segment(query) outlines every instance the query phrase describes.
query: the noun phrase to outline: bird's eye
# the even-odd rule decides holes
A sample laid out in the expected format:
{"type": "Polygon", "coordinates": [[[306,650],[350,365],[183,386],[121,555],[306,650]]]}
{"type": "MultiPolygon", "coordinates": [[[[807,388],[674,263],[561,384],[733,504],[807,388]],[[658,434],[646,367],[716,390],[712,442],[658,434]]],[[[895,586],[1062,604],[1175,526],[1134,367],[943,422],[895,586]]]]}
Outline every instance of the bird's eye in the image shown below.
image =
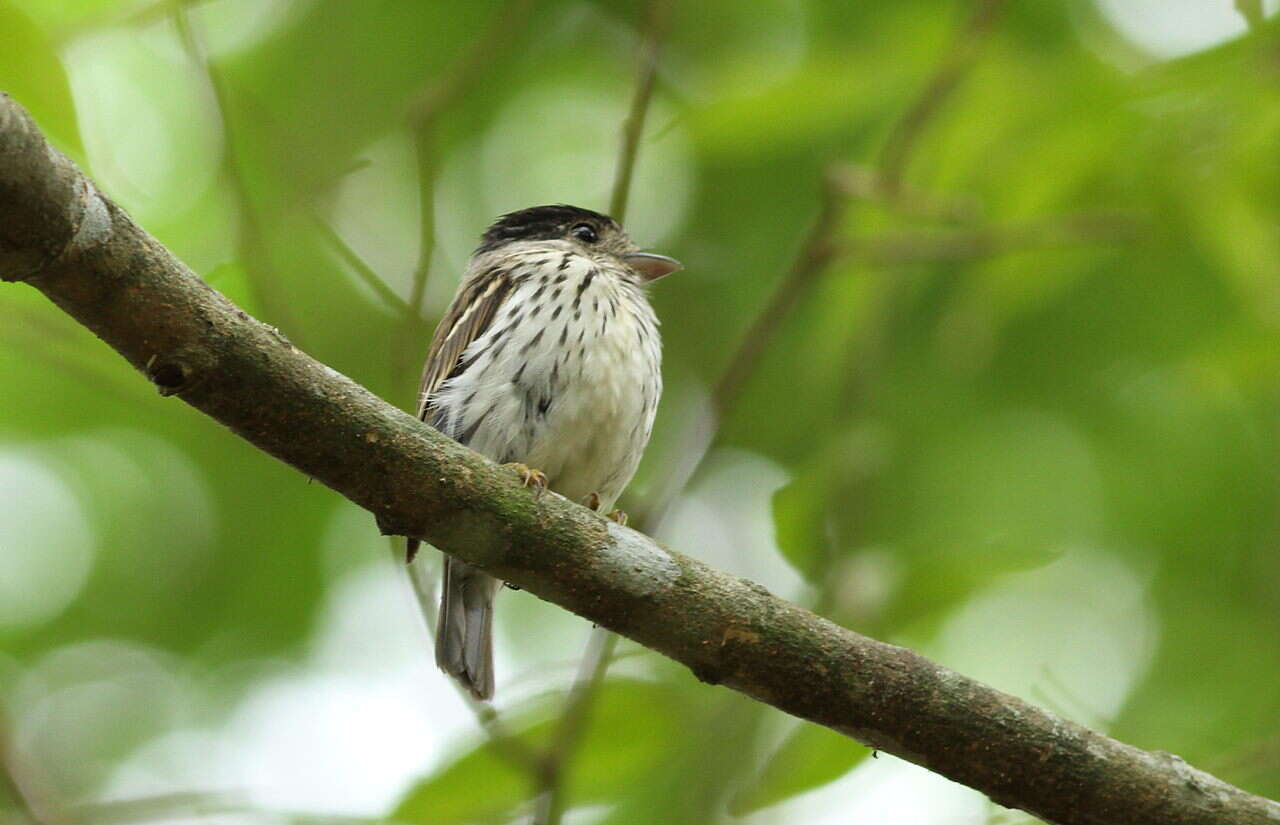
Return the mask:
{"type": "Polygon", "coordinates": [[[598,235],[595,229],[589,224],[583,223],[574,226],[571,230],[570,234],[576,239],[584,243],[592,244],[598,240],[598,235]]]}

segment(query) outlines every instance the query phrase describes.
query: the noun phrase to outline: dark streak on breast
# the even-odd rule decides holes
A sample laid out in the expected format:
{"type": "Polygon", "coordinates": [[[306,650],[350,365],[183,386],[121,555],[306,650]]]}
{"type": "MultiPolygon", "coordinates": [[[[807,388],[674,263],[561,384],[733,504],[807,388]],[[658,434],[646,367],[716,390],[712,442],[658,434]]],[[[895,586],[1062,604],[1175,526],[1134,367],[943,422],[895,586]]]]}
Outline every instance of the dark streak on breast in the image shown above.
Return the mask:
{"type": "Polygon", "coordinates": [[[539,343],[545,331],[545,328],[539,330],[537,334],[521,348],[520,353],[524,354],[531,348],[539,343]]]}

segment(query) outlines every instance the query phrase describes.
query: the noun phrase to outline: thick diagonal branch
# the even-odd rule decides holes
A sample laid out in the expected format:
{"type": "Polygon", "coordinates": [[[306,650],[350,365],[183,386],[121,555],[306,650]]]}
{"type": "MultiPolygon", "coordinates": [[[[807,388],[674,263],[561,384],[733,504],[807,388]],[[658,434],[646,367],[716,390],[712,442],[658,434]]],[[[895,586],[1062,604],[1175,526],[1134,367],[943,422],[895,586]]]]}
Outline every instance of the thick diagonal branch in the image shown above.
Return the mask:
{"type": "Polygon", "coordinates": [[[1167,754],[1142,751],[1083,728],[894,646],[861,636],[771,595],[761,587],[711,568],[550,493],[537,500],[509,473],[433,430],[293,347],[279,331],[254,320],[200,280],[105,197],[64,157],[50,149],[23,108],[0,95],[0,278],[30,283],[122,354],[167,395],[176,395],[258,446],[372,512],[385,532],[413,536],[689,666],[703,681],[721,684],[979,789],[998,802],[1062,824],[1280,823],[1280,805],[1235,789],[1167,754]]]}

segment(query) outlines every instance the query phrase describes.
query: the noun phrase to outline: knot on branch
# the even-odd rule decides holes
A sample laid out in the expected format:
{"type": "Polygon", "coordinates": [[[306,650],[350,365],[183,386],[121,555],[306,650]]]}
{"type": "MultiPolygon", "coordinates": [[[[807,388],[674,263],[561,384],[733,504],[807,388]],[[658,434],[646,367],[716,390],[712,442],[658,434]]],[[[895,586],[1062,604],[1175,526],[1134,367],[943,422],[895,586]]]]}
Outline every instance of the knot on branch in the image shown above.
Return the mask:
{"type": "Polygon", "coordinates": [[[169,396],[177,394],[190,387],[192,383],[193,369],[183,361],[171,357],[161,358],[154,355],[147,365],[145,372],[162,396],[169,396]]]}
{"type": "Polygon", "coordinates": [[[0,92],[0,213],[6,217],[0,224],[0,279],[8,281],[28,281],[43,273],[51,265],[68,254],[81,252],[107,239],[111,233],[112,217],[107,205],[94,186],[71,161],[47,143],[26,111],[6,94],[0,92]]]}

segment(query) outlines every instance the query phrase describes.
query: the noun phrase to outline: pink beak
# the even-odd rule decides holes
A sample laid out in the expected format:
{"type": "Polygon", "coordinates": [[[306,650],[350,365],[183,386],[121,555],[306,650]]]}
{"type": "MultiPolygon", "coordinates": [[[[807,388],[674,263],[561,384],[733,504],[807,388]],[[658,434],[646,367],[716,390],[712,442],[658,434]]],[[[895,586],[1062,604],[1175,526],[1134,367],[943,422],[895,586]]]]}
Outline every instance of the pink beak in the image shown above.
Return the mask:
{"type": "Polygon", "coordinates": [[[683,265],[673,258],[657,254],[640,252],[624,255],[623,260],[643,277],[645,281],[655,281],[670,274],[683,269],[683,265]]]}

